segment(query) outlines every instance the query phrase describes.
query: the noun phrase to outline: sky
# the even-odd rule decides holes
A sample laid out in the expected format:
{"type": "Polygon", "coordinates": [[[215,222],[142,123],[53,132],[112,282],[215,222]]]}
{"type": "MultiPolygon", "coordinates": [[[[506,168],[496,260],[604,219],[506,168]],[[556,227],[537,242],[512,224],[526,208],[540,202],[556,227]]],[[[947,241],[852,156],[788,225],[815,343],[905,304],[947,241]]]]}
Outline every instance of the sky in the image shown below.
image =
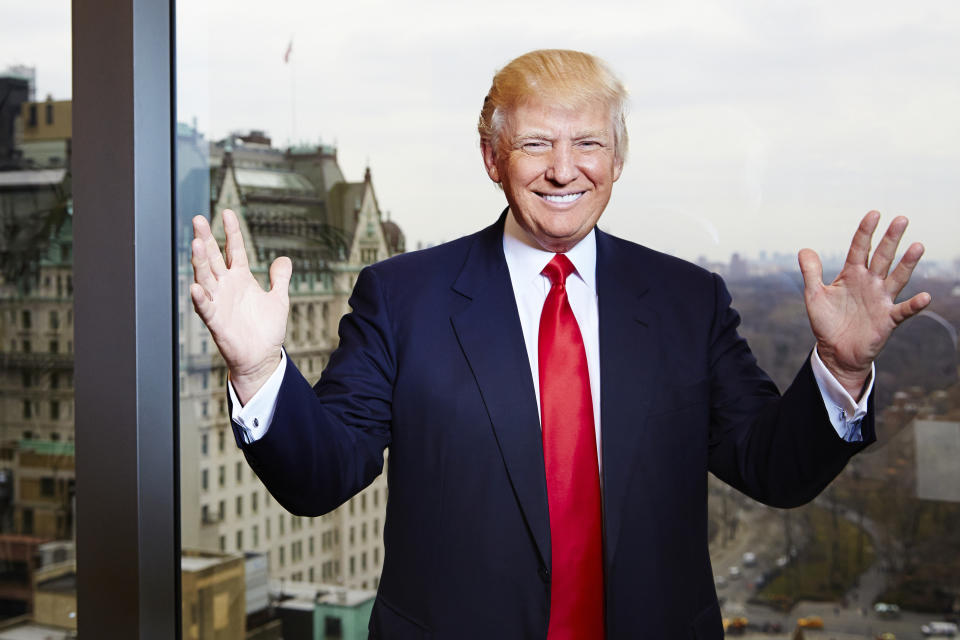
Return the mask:
{"type": "MultiPolygon", "coordinates": [[[[960,254],[960,6],[953,1],[892,1],[701,1],[487,2],[465,9],[458,3],[418,1],[402,3],[189,0],[178,2],[178,116],[215,140],[234,130],[263,129],[280,147],[291,142],[337,144],[341,167],[349,180],[360,180],[369,164],[380,206],[405,230],[409,248],[451,239],[491,224],[506,202],[484,173],[475,122],[493,73],[515,56],[534,48],[577,48],[602,56],[623,79],[631,94],[629,159],[599,226],[621,236],[688,259],[728,260],[731,254],[789,253],[808,245],[825,255],[842,255],[861,216],[870,209],[911,218],[907,241],[923,240],[931,259],[948,261],[960,254]],[[282,56],[292,41],[289,63],[282,56]]],[[[0,69],[17,62],[37,66],[39,96],[69,97],[69,3],[22,3],[0,0],[0,69]]]]}

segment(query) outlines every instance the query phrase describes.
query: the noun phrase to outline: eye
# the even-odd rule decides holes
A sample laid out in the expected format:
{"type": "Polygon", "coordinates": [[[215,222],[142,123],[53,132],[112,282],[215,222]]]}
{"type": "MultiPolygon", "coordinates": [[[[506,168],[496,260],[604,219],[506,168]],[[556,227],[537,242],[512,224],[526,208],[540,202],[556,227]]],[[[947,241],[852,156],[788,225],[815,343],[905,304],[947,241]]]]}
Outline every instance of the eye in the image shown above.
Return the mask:
{"type": "Polygon", "coordinates": [[[528,153],[542,153],[546,151],[550,148],[550,144],[546,141],[542,140],[530,140],[523,142],[521,146],[522,150],[528,153]]]}
{"type": "Polygon", "coordinates": [[[586,139],[577,142],[577,147],[586,150],[601,148],[604,146],[599,140],[590,139],[586,139]]]}

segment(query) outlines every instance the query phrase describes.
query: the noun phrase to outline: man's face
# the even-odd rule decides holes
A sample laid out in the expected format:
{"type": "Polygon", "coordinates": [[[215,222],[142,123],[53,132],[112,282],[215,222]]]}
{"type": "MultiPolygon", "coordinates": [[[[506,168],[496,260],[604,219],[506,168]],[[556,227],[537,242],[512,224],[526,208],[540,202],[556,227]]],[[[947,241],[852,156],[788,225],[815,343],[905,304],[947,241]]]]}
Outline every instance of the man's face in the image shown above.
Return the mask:
{"type": "Polygon", "coordinates": [[[487,142],[482,144],[483,157],[489,177],[502,185],[512,212],[518,222],[543,249],[554,252],[565,252],[586,236],[596,223],[609,201],[613,184],[620,176],[623,162],[615,157],[612,123],[609,109],[600,103],[575,111],[553,107],[543,102],[536,101],[517,107],[507,117],[497,149],[487,142]]]}

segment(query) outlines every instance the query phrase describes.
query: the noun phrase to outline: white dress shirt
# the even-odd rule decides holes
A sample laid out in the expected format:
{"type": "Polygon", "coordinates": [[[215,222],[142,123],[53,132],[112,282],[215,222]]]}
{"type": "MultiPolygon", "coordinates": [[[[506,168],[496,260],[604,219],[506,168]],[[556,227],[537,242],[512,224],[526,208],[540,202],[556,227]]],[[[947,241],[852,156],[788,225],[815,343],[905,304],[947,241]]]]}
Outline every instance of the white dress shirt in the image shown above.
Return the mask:
{"type": "MultiPolygon", "coordinates": [[[[549,278],[540,273],[554,254],[539,247],[519,225],[508,211],[504,230],[503,247],[519,314],[539,410],[538,335],[541,310],[551,286],[549,278]]],[[[595,231],[591,230],[589,234],[566,254],[577,270],[566,279],[568,298],[583,337],[589,373],[599,460],[601,450],[599,334],[596,282],[596,250],[595,231]]],[[[811,366],[830,420],[839,437],[849,441],[862,441],[860,429],[875,376],[872,370],[860,402],[856,402],[827,369],[814,349],[811,355],[811,366]]],[[[277,398],[286,366],[286,353],[281,349],[281,362],[271,376],[246,405],[241,405],[230,382],[228,388],[232,404],[232,420],[240,426],[245,440],[248,444],[260,439],[267,431],[275,411],[277,398]]]]}

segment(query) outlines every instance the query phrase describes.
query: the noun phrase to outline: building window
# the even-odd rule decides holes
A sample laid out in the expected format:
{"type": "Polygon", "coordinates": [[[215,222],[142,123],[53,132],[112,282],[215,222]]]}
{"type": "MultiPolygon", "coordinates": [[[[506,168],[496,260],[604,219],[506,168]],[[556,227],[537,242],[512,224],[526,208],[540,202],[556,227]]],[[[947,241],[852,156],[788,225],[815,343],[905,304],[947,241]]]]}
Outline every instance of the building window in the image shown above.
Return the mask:
{"type": "Polygon", "coordinates": [[[59,401],[54,400],[50,402],[50,420],[59,420],[60,416],[60,406],[59,401]]]}
{"type": "Polygon", "coordinates": [[[208,469],[203,469],[201,475],[201,486],[204,491],[208,490],[209,485],[208,483],[209,477],[208,469]]]}
{"type": "Polygon", "coordinates": [[[349,530],[349,543],[352,547],[355,543],[355,527],[351,526],[349,530]]]}
{"type": "Polygon", "coordinates": [[[49,320],[50,328],[54,330],[59,328],[59,317],[58,312],[54,310],[49,312],[49,320]]]}
{"type": "Polygon", "coordinates": [[[226,538],[224,535],[220,535],[222,536],[219,536],[219,547],[221,552],[225,552],[226,550],[226,538]]]}
{"type": "Polygon", "coordinates": [[[379,504],[379,489],[375,488],[373,492],[373,506],[378,508],[379,504]]]}
{"type": "Polygon", "coordinates": [[[209,438],[207,433],[203,433],[201,436],[201,452],[204,456],[208,455],[208,442],[209,438]]]}
{"type": "Polygon", "coordinates": [[[278,521],[279,533],[281,536],[284,535],[285,531],[285,520],[283,514],[278,515],[278,521]]]}
{"type": "Polygon", "coordinates": [[[30,400],[26,399],[23,402],[23,419],[30,419],[32,416],[32,405],[30,400]]]}
{"type": "Polygon", "coordinates": [[[59,349],[59,344],[57,340],[51,340],[49,343],[49,352],[53,354],[54,354],[58,353],[59,349]]]}
{"type": "Polygon", "coordinates": [[[225,518],[225,500],[220,500],[218,504],[218,516],[221,523],[225,518]]]}
{"type": "Polygon", "coordinates": [[[54,121],[54,107],[52,103],[47,103],[45,106],[46,125],[52,125],[54,121]]]}
{"type": "Polygon", "coordinates": [[[28,388],[32,386],[32,377],[29,371],[24,370],[21,374],[21,387],[28,388]]]}
{"type": "Polygon", "coordinates": [[[252,537],[253,547],[256,548],[259,544],[259,530],[258,525],[252,525],[252,537]]]}
{"type": "Polygon", "coordinates": [[[279,550],[279,566],[282,567],[285,565],[285,547],[280,545],[279,550]]]}
{"type": "Polygon", "coordinates": [[[308,568],[308,579],[310,583],[314,582],[314,576],[315,576],[313,567],[308,568]]]}
{"type": "Polygon", "coordinates": [[[360,498],[361,500],[361,511],[362,513],[366,513],[367,503],[366,496],[367,498],[366,494],[361,494],[360,498]]]}
{"type": "Polygon", "coordinates": [[[269,518],[268,517],[265,521],[265,535],[267,540],[271,540],[271,522],[269,518]]]}
{"type": "Polygon", "coordinates": [[[374,538],[378,538],[380,529],[379,523],[379,519],[375,518],[373,522],[372,532],[374,538]]]}
{"type": "Polygon", "coordinates": [[[50,373],[50,388],[55,389],[59,388],[59,374],[55,373],[50,373]]]}
{"type": "Polygon", "coordinates": [[[313,537],[308,538],[308,552],[311,557],[313,557],[315,552],[315,542],[313,537]]]}
{"type": "Polygon", "coordinates": [[[34,528],[33,515],[33,510],[29,508],[24,508],[22,511],[22,533],[27,534],[32,534],[34,528]]]}
{"type": "Polygon", "coordinates": [[[236,533],[236,550],[240,552],[243,548],[243,531],[239,529],[236,533]]]}
{"type": "Polygon", "coordinates": [[[257,513],[258,509],[258,493],[254,491],[251,495],[251,509],[252,513],[257,513]]]}
{"type": "Polygon", "coordinates": [[[201,512],[201,522],[205,524],[210,522],[209,511],[209,505],[202,505],[201,512]]]}
{"type": "Polygon", "coordinates": [[[361,569],[362,571],[366,571],[367,567],[367,554],[365,550],[361,555],[361,569]]]}
{"type": "Polygon", "coordinates": [[[22,343],[22,352],[26,354],[28,354],[32,352],[32,346],[30,340],[23,340],[22,343]]]}
{"type": "Polygon", "coordinates": [[[350,556],[349,561],[349,567],[350,577],[354,577],[356,572],[355,569],[356,567],[355,556],[350,556]]]}
{"type": "Polygon", "coordinates": [[[218,432],[218,449],[221,454],[225,451],[225,430],[221,428],[218,432]]]}
{"type": "Polygon", "coordinates": [[[41,479],[40,488],[40,492],[41,496],[47,497],[51,497],[55,495],[55,483],[53,477],[45,477],[41,479]]]}
{"type": "Polygon", "coordinates": [[[23,310],[21,313],[21,328],[26,329],[30,329],[32,323],[31,310],[23,310]]]}
{"type": "Polygon", "coordinates": [[[209,373],[205,372],[202,375],[202,389],[206,390],[208,387],[208,374],[209,373]]]}
{"type": "Polygon", "coordinates": [[[237,517],[242,516],[243,506],[243,496],[236,496],[236,513],[237,517]]]}
{"type": "Polygon", "coordinates": [[[380,552],[379,547],[375,547],[373,550],[373,558],[374,566],[379,566],[380,560],[380,552]]]}
{"type": "Polygon", "coordinates": [[[225,480],[226,474],[224,465],[220,465],[218,469],[218,483],[221,488],[225,486],[225,480]]]}
{"type": "Polygon", "coordinates": [[[243,470],[243,461],[237,461],[235,467],[235,473],[236,481],[238,484],[242,482],[243,470]]]}

